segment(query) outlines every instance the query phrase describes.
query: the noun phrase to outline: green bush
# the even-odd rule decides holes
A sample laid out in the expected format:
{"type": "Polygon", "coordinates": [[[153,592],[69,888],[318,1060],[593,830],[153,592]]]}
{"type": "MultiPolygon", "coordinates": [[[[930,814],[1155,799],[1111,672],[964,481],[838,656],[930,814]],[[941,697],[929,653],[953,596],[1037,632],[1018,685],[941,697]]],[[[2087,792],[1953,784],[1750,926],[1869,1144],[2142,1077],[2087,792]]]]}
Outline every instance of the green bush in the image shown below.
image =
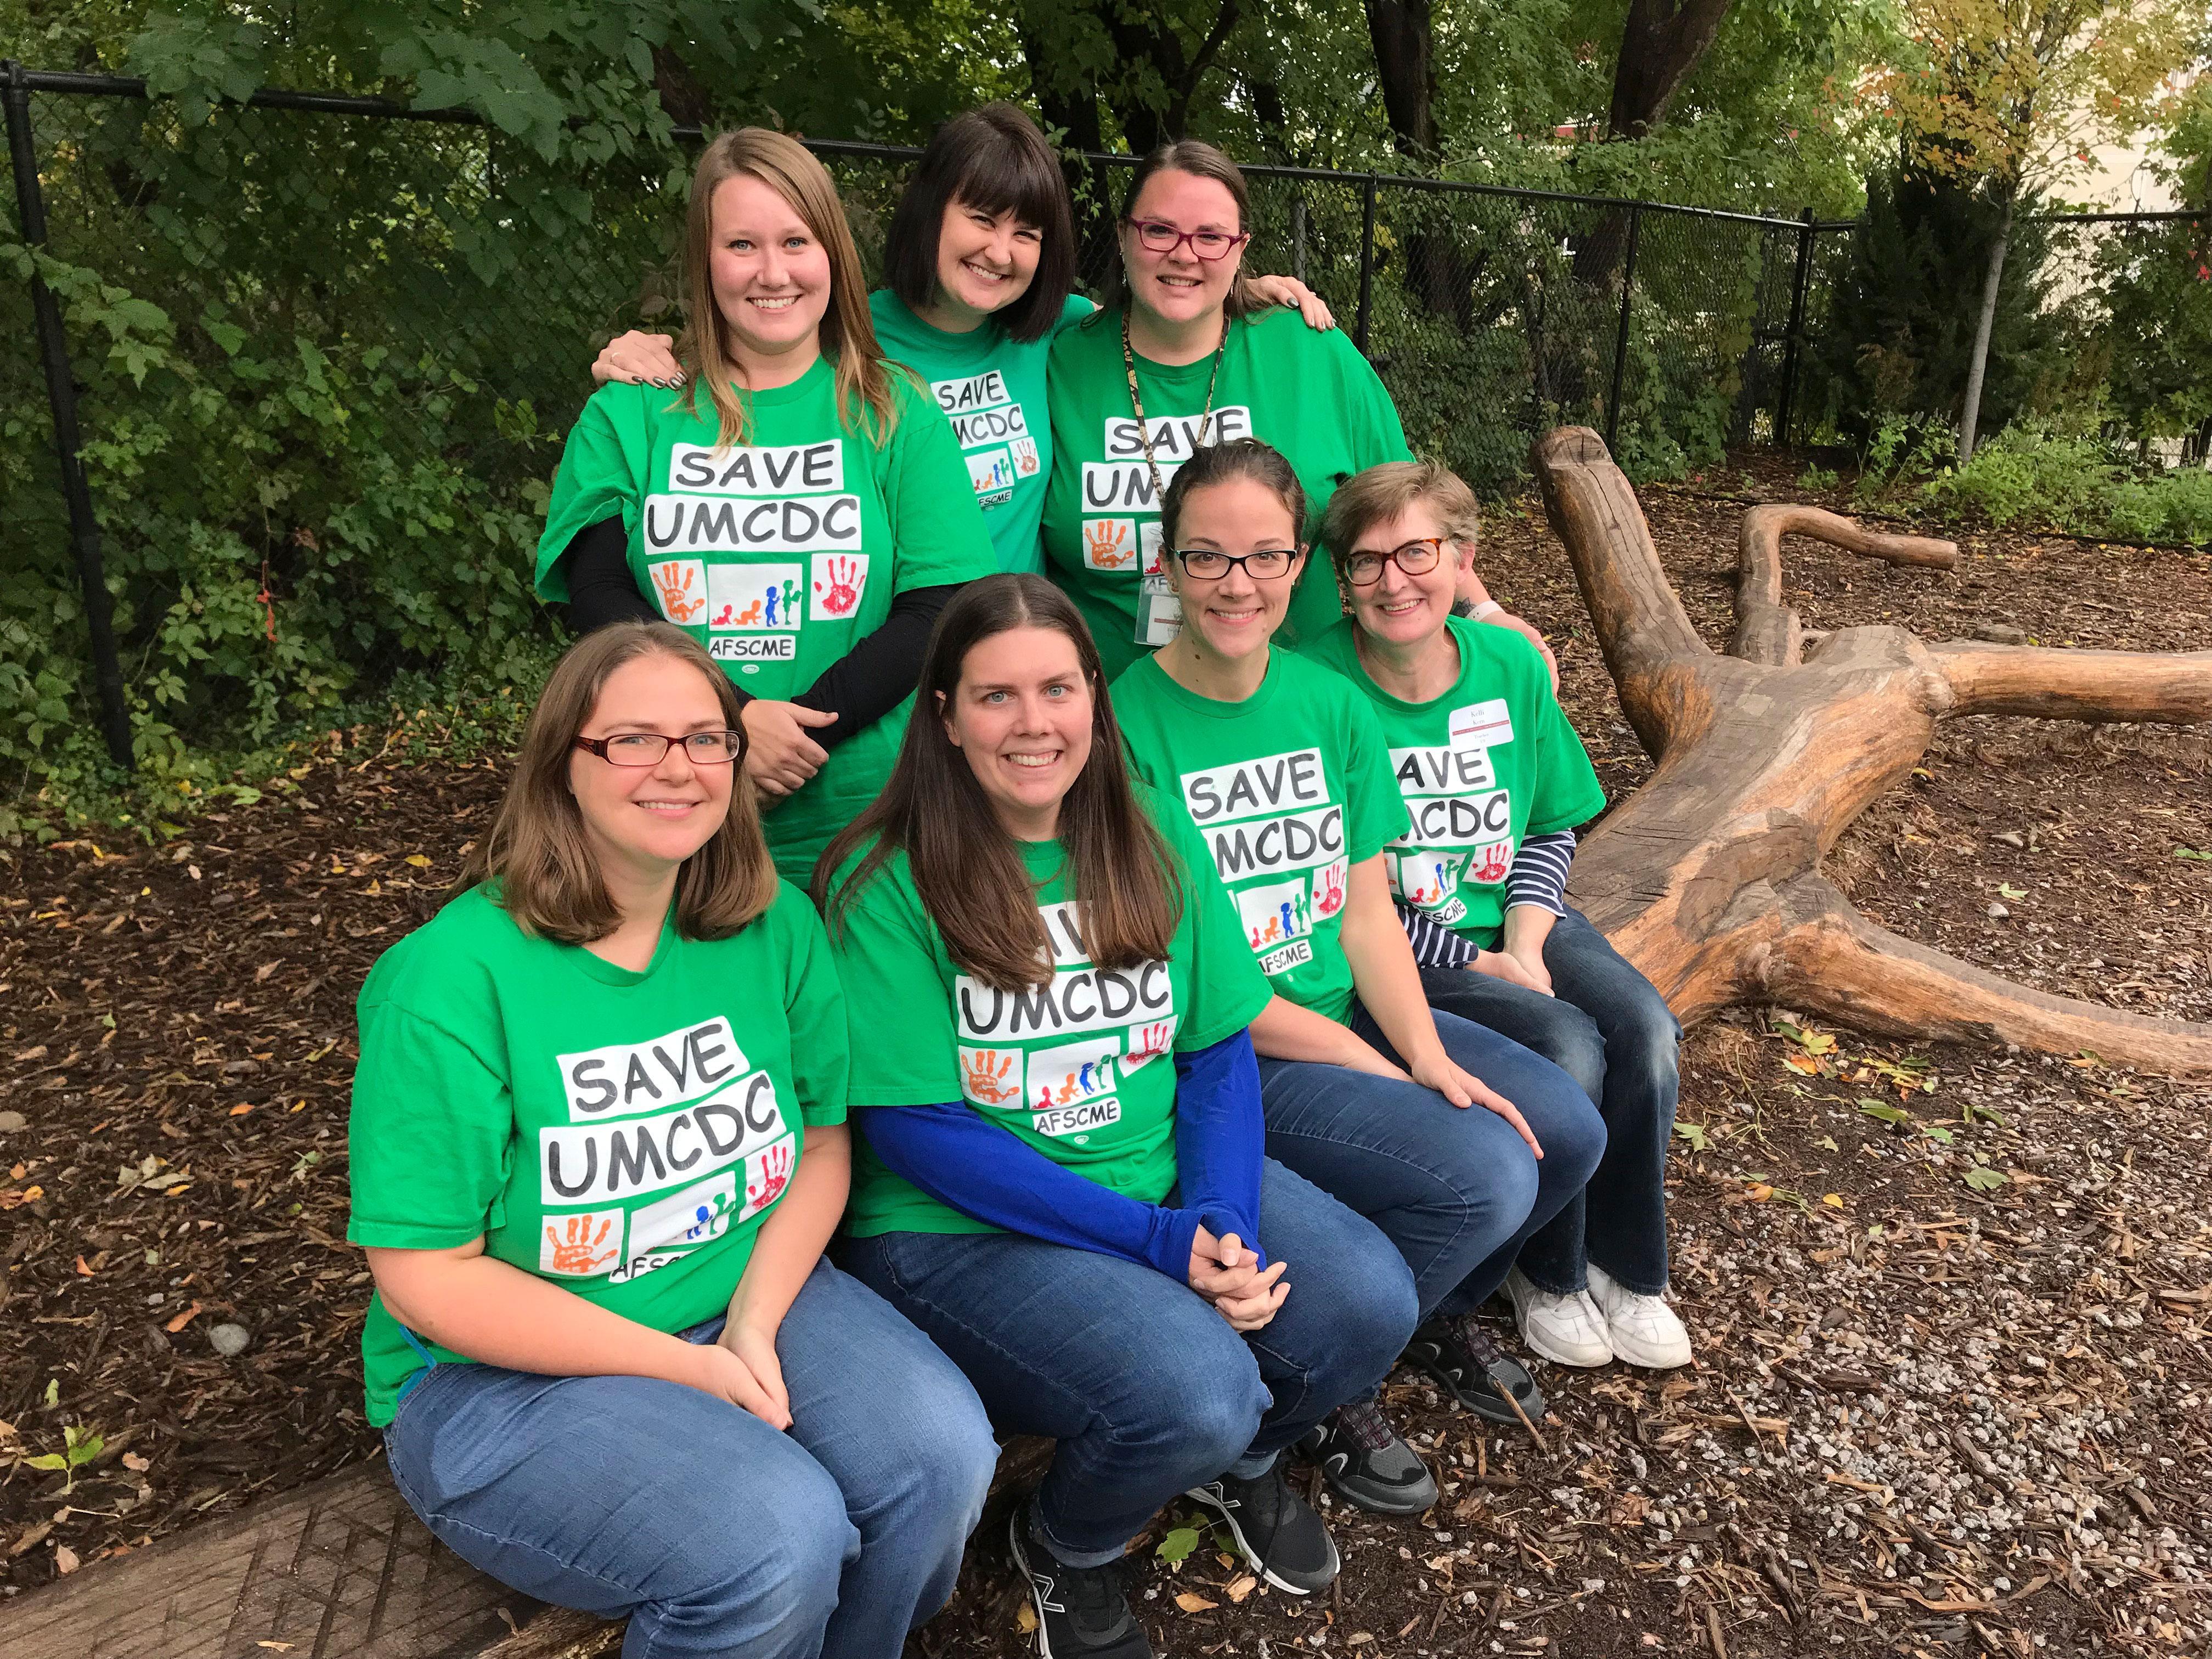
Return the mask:
{"type": "Polygon", "coordinates": [[[1919,487],[1923,499],[1940,512],[1972,511],[1999,526],[2048,527],[2073,533],[2131,542],[2182,543],[2200,546],[2212,541],[2212,475],[2197,467],[2145,473],[2134,464],[2130,453],[2099,436],[2055,432],[2026,422],[2008,428],[1978,449],[1964,467],[1947,467],[1919,487]]]}

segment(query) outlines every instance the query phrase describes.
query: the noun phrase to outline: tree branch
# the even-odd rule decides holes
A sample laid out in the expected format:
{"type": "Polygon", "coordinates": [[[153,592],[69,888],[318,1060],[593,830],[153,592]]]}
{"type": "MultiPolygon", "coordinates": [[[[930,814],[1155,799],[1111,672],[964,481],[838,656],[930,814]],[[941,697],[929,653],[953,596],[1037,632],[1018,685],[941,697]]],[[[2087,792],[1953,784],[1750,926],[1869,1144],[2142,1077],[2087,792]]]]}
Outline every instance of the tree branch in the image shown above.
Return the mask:
{"type": "Polygon", "coordinates": [[[1813,913],[1774,939],[1756,969],[1765,993],[1780,1001],[1812,1009],[1858,1028],[1910,1036],[1981,1043],[2008,1042],[2054,1054],[2092,1051],[2106,1060],[2176,1077],[2212,1076],[2212,1025],[2155,1018],[2032,989],[1897,935],[1863,917],[1826,880],[1811,876],[1792,884],[1788,907],[1795,914],[1813,913]]]}
{"type": "Polygon", "coordinates": [[[1795,666],[1802,659],[1802,631],[1796,611],[1784,605],[1780,540],[1784,534],[1797,533],[1855,553],[1891,562],[1948,570],[1956,567],[1959,549],[1952,541],[1874,532],[1847,518],[1814,507],[1787,503],[1751,507],[1743,515],[1741,524],[1735,609],[1736,625],[1728,653],[1748,661],[1779,666],[1795,666]]]}
{"type": "Polygon", "coordinates": [[[2212,720],[2212,651],[2162,654],[2010,646],[1954,640],[1928,646],[1930,660],[1949,685],[1954,701],[1947,714],[1991,714],[2095,721],[2132,721],[2193,724],[2212,720]]]}

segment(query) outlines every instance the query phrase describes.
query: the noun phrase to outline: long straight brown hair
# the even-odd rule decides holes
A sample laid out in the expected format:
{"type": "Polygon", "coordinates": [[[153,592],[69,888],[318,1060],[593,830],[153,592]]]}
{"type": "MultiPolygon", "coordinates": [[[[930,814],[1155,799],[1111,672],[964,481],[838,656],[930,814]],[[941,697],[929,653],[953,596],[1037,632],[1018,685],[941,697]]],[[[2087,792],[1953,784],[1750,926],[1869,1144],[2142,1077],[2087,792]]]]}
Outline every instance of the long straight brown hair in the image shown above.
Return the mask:
{"type": "Polygon", "coordinates": [[[723,134],[708,143],[695,170],[689,198],[684,269],[688,327],[678,350],[688,374],[680,406],[696,411],[697,390],[703,386],[719,417],[718,448],[744,444],[750,430],[750,400],[729,384],[730,327],[714,296],[711,272],[713,247],[712,201],[718,186],[734,176],[751,176],[775,190],[802,220],[829,254],[832,282],[831,303],[819,326],[820,349],[834,363],[839,414],[848,428],[881,446],[896,422],[896,405],[890,374],[875,335],[860,256],[831,177],[819,161],[794,139],[771,130],[750,126],[723,134]]]}
{"type": "MultiPolygon", "coordinates": [[[[623,621],[597,629],[574,643],[556,663],[530,716],[509,785],[489,832],[468,855],[449,899],[483,883],[495,883],[494,898],[526,933],[577,945],[612,933],[622,919],[602,878],[568,781],[575,739],[590,720],[609,678],[626,664],[648,655],[665,655],[691,665],[714,689],[729,728],[742,729],[741,710],[726,675],[690,635],[666,622],[623,621]]],[[[714,836],[679,867],[675,896],[676,930],[689,939],[717,939],[733,936],[767,909],[776,894],[777,878],[763,829],[752,784],[738,763],[726,816],[714,836]]]]}
{"type": "Polygon", "coordinates": [[[1071,639],[1094,702],[1090,758],[1060,805],[1060,839],[1068,855],[1086,954],[1096,965],[1123,969],[1168,957],[1181,918],[1185,874],[1166,842],[1137,800],[1095,643],[1080,614],[1060,589],[1039,575],[1000,574],[968,583],[951,599],[938,618],[921,672],[913,714],[890,777],[876,801],[832,842],[816,866],[812,888],[835,934],[851,904],[896,852],[906,852],[917,892],[955,962],[981,981],[1007,991],[1048,980],[1053,956],[1018,845],[999,823],[966,758],[948,736],[941,713],[952,705],[969,652],[985,640],[1017,628],[1053,629],[1071,639]],[[849,877],[830,891],[834,873],[856,849],[874,842],[849,877]]]}

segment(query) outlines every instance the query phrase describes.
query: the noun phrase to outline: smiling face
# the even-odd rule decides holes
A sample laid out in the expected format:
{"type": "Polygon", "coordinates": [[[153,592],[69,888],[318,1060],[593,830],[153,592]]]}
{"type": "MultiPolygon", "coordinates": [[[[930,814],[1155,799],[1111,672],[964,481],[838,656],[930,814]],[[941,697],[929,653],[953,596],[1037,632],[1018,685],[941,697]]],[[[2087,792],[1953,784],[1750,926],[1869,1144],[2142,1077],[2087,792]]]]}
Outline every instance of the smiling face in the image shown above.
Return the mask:
{"type": "MultiPolygon", "coordinates": [[[[1164,556],[1163,564],[1182,606],[1184,638],[1199,649],[1232,662],[1264,649],[1286,613],[1303,560],[1294,560],[1288,574],[1267,580],[1252,577],[1246,565],[1233,566],[1221,577],[1207,580],[1190,575],[1177,558],[1164,556]]],[[[1288,504],[1270,487],[1251,477],[1231,477],[1190,492],[1181,502],[1175,539],[1177,550],[1209,550],[1233,556],[1298,548],[1297,528],[1288,504]]]]}
{"type": "MultiPolygon", "coordinates": [[[[1472,563],[1471,550],[1462,544],[1447,542],[1438,562],[1428,572],[1410,576],[1394,561],[1385,561],[1378,580],[1364,587],[1340,584],[1349,596],[1354,625],[1364,633],[1401,647],[1418,646],[1444,629],[1455,598],[1455,583],[1462,568],[1472,563]]],[[[1345,553],[1385,554],[1410,542],[1444,534],[1435,510],[1418,500],[1395,518],[1371,525],[1345,553]]]]}
{"type": "MultiPolygon", "coordinates": [[[[586,750],[573,750],[568,779],[581,817],[586,839],[603,868],[620,868],[647,882],[660,879],[705,845],[720,830],[731,807],[734,764],[695,765],[679,744],[653,767],[619,767],[586,750]]],[[[729,721],[715,690],[693,664],[657,653],[633,659],[611,672],[579,736],[597,738],[642,732],[675,737],[727,728],[729,721]]]]}
{"type": "MultiPolygon", "coordinates": [[[[1136,231],[1126,223],[1120,231],[1121,249],[1132,301],[1167,324],[1180,326],[1202,317],[1218,313],[1230,292],[1243,257],[1242,244],[1218,260],[1200,260],[1187,240],[1164,255],[1146,249],[1136,231]]],[[[1127,216],[1133,222],[1160,222],[1184,233],[1207,231],[1237,235],[1243,230],[1234,195],[1220,182],[1165,167],[1148,179],[1127,216]]]]}
{"type": "Polygon", "coordinates": [[[1095,702],[1073,641],[1059,629],[1025,625],[993,635],[970,647],[963,661],[959,683],[949,700],[940,697],[939,713],[949,740],[962,751],[1000,823],[1016,839],[1036,842],[1057,836],[1060,805],[1087,763],[1091,748],[1095,702]]]}
{"type": "Polygon", "coordinates": [[[945,204],[939,237],[937,274],[939,301],[954,319],[972,326],[1022,297],[1034,279],[1042,252],[1042,232],[1010,210],[995,213],[971,206],[955,198],[945,204]]]}
{"type": "Polygon", "coordinates": [[[736,173],[715,186],[710,203],[711,239],[710,279],[716,306],[729,327],[731,356],[742,370],[790,363],[793,352],[803,354],[809,364],[819,351],[818,330],[833,297],[830,254],[793,207],[772,186],[749,173],[736,173]]]}

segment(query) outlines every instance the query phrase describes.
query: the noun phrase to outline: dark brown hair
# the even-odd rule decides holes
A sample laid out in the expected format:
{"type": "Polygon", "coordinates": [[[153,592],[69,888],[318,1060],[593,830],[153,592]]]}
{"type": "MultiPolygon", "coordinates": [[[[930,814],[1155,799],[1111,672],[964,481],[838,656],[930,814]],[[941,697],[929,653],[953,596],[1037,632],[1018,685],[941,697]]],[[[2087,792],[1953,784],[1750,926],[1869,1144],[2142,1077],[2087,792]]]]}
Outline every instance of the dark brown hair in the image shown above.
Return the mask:
{"type": "MultiPolygon", "coordinates": [[[[1177,171],[1220,184],[1231,193],[1237,207],[1238,232],[1249,231],[1250,218],[1249,191],[1241,170],[1222,149],[1201,140],[1186,138],[1165,144],[1150,153],[1134,169],[1121,205],[1121,219],[1127,222],[1149,179],[1162,171],[1177,171]]],[[[1224,301],[1224,313],[1231,319],[1267,308],[1252,291],[1249,279],[1241,264],[1224,301]]],[[[1105,286],[1107,311],[1126,303],[1130,296],[1130,287],[1121,258],[1116,257],[1108,274],[1105,286]]]]}
{"type": "Polygon", "coordinates": [[[1171,549],[1178,545],[1179,520],[1185,502],[1194,491],[1236,479],[1249,479],[1271,490],[1291,513],[1295,534],[1303,544],[1308,497],[1291,465],[1281,453],[1259,439],[1244,438],[1195,448],[1189,459],[1182,463],[1163,496],[1161,507],[1163,546],[1171,549]]]}
{"type": "Polygon", "coordinates": [[[1376,525],[1392,520],[1419,502],[1431,507],[1443,534],[1471,550],[1480,537],[1480,514],[1474,492],[1455,473],[1432,461],[1382,463],[1364,471],[1338,487],[1323,516],[1322,538],[1340,576],[1344,561],[1359,538],[1376,525]]]}
{"type": "Polygon", "coordinates": [[[1029,116],[1013,104],[998,100],[957,117],[937,129],[900,198],[887,228],[884,283],[908,308],[918,312],[933,302],[939,289],[938,266],[945,211],[952,201],[994,215],[1009,212],[1042,234],[1038,264],[1028,290],[990,319],[1006,337],[1024,343],[1041,339],[1058,320],[1075,283],[1076,252],[1069,189],[1048,143],[1029,116]]]}
{"type": "Polygon", "coordinates": [[[702,385],[719,418],[718,449],[746,442],[750,428],[750,401],[730,386],[729,325],[714,298],[712,283],[712,198],[720,185],[734,176],[750,176],[773,189],[802,220],[828,254],[831,272],[831,302],[818,328],[820,350],[834,362],[839,416],[851,430],[867,433],[879,447],[896,424],[897,408],[890,373],[875,336],[860,259],[833,180],[820,161],[798,141],[767,128],[748,127],[721,134],[706,146],[693,173],[688,207],[684,271],[687,327],[678,349],[688,375],[680,406],[693,411],[702,385]]]}
{"type": "MultiPolygon", "coordinates": [[[[491,829],[466,858],[451,896],[483,883],[495,883],[495,900],[525,932],[577,945],[611,933],[623,920],[602,878],[568,781],[575,738],[589,722],[609,678],[624,665],[650,654],[672,657],[694,667],[713,687],[729,727],[741,729],[741,710],[727,678],[696,641],[665,621],[626,621],[598,629],[574,643],[556,663],[530,716],[513,775],[491,829]]],[[[738,764],[727,812],[720,829],[678,871],[675,902],[676,930],[689,939],[720,939],[736,934],[768,908],[776,893],[777,875],[766,844],[752,785],[738,764]]]]}
{"type": "Polygon", "coordinates": [[[1169,957],[1182,911],[1184,872],[1135,796],[1094,641],[1078,610],[1060,589],[1039,575],[1013,572],[973,580],[954,595],[937,620],[921,672],[912,716],[890,777],[875,802],[830,843],[815,868],[813,888],[834,934],[849,907],[895,852],[906,852],[915,888],[955,963],[988,985],[1009,991],[1041,983],[1052,975],[1052,954],[1018,846],[999,823],[964,755],[949,738],[940,711],[952,703],[969,653],[983,641],[1019,627],[1054,629],[1071,639],[1093,700],[1091,747],[1087,763],[1060,805],[1060,839],[1067,851],[1085,952],[1097,966],[1123,969],[1169,957]],[[852,873],[830,891],[834,873],[855,850],[874,842],[852,873]]]}

